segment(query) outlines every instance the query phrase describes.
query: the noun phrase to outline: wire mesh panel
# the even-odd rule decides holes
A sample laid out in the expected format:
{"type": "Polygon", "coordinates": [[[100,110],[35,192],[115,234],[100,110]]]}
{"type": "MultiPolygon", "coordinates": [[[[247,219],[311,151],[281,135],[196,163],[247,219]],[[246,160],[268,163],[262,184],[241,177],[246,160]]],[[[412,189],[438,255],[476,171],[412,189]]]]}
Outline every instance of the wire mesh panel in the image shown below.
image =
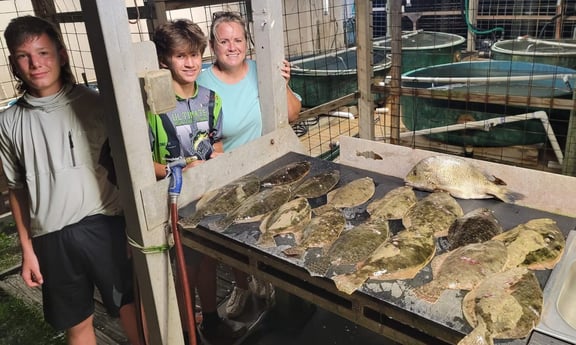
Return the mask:
{"type": "MultiPolygon", "coordinates": [[[[301,119],[292,126],[313,156],[334,157],[340,135],[358,136],[357,73],[369,73],[375,87],[372,118],[376,140],[388,140],[393,133],[402,132],[401,144],[425,146],[430,149],[462,154],[471,149],[476,157],[557,171],[562,160],[558,154],[571,157],[571,119],[573,74],[570,70],[576,68],[576,0],[565,0],[560,7],[557,0],[403,0],[399,26],[391,27],[389,4],[386,0],[372,0],[370,10],[370,42],[357,42],[357,22],[360,18],[353,0],[297,0],[283,2],[285,56],[292,63],[291,88],[301,97],[304,108],[301,119]],[[390,73],[394,32],[401,32],[400,57],[403,89],[399,98],[389,97],[390,73]],[[454,130],[452,126],[539,112],[547,113],[548,126],[538,119],[529,119],[504,126],[492,123],[480,128],[454,130]],[[418,69],[430,69],[422,72],[428,78],[438,77],[436,66],[461,62],[471,63],[446,68],[445,83],[409,83],[405,79],[418,69]],[[357,46],[363,44],[371,49],[371,71],[357,71],[357,46]],[[475,78],[476,61],[484,62],[483,77],[492,80],[483,84],[465,78],[475,78]],[[444,133],[430,133],[424,136],[421,131],[444,126],[444,133]],[[506,133],[497,139],[476,139],[491,136],[495,133],[506,133]],[[544,77],[536,64],[546,64],[544,77]],[[532,64],[532,68],[525,68],[517,62],[532,64]],[[557,144],[553,141],[549,130],[553,131],[557,144]],[[494,82],[492,72],[497,74],[498,82],[494,82]],[[523,75],[517,75],[519,67],[523,75]]],[[[55,0],[55,17],[58,22],[69,50],[71,65],[78,81],[96,86],[94,67],[78,0],[55,0]]],[[[199,24],[207,36],[213,14],[220,11],[238,12],[247,20],[250,36],[254,32],[249,1],[227,2],[201,6],[180,3],[164,14],[169,19],[188,18],[199,24]]],[[[144,0],[125,0],[133,42],[150,40],[153,19],[159,17],[144,0]]],[[[17,96],[8,61],[8,53],[1,38],[2,53],[0,61],[0,98],[4,104],[17,96]]],[[[34,13],[30,0],[0,1],[0,31],[14,17],[34,13]]],[[[211,50],[207,49],[204,56],[206,65],[212,62],[211,50]]],[[[248,55],[256,60],[251,39],[248,55]]]]}

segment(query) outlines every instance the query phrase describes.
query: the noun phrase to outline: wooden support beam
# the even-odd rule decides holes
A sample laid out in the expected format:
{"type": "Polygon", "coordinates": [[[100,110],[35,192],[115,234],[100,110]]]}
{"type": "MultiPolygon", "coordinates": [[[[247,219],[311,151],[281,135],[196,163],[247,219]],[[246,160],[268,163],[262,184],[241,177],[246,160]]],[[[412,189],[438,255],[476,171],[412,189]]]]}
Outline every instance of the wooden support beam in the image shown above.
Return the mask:
{"type": "Polygon", "coordinates": [[[358,100],[359,124],[359,137],[372,140],[374,139],[373,111],[373,97],[371,91],[371,86],[373,73],[372,52],[373,51],[372,44],[372,1],[355,0],[356,12],[356,36],[357,72],[358,88],[360,96],[358,100]]]}
{"type": "Polygon", "coordinates": [[[254,0],[252,3],[252,15],[254,22],[254,30],[255,50],[257,58],[258,81],[260,102],[263,125],[263,133],[269,133],[280,127],[288,125],[287,85],[280,73],[280,69],[283,63],[284,57],[284,47],[282,7],[282,2],[270,0],[254,0]]]}
{"type": "MultiPolygon", "coordinates": [[[[140,86],[135,65],[136,58],[132,47],[127,14],[124,2],[101,0],[82,0],[81,4],[86,22],[86,28],[100,91],[106,101],[102,103],[103,110],[107,115],[107,127],[127,224],[127,234],[132,241],[145,248],[165,245],[167,241],[164,226],[152,227],[145,222],[145,211],[141,195],[141,189],[146,186],[156,184],[148,136],[148,132],[140,86]]],[[[169,257],[166,251],[148,255],[134,245],[132,251],[136,275],[144,304],[147,328],[151,344],[183,345],[182,330],[169,257]]],[[[155,195],[158,199],[162,199],[168,202],[167,189],[155,195]]],[[[169,216],[165,213],[162,217],[167,220],[169,216]]]]}

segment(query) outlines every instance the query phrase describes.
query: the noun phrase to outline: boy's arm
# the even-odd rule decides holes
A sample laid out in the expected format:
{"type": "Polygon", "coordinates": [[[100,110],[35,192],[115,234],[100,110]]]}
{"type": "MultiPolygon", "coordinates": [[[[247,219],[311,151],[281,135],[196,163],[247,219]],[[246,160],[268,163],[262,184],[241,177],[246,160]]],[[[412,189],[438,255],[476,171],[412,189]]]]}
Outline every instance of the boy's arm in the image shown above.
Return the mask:
{"type": "Polygon", "coordinates": [[[41,285],[43,282],[43,278],[40,269],[37,257],[32,246],[32,240],[30,230],[30,221],[27,189],[24,188],[20,189],[9,189],[9,203],[16,226],[21,246],[22,254],[22,271],[21,275],[28,287],[33,287],[41,285]]]}

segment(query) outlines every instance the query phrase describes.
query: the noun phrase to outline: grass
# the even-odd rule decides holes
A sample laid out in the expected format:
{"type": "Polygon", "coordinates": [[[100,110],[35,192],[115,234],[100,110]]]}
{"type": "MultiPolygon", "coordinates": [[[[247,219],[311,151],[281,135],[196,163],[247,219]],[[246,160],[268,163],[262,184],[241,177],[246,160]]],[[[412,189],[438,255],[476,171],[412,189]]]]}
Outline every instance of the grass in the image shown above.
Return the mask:
{"type": "MultiPolygon", "coordinates": [[[[53,330],[44,320],[41,310],[37,307],[31,306],[20,300],[9,295],[4,291],[0,289],[0,345],[28,345],[32,344],[53,345],[66,345],[64,333],[53,330]]],[[[6,217],[0,220],[0,272],[3,272],[14,267],[21,262],[20,246],[13,222],[12,217],[6,217]]]]}
{"type": "Polygon", "coordinates": [[[53,330],[44,320],[41,311],[26,304],[24,302],[13,297],[0,290],[0,334],[3,334],[0,338],[0,345],[28,345],[32,344],[55,345],[66,345],[64,333],[53,330]]]}

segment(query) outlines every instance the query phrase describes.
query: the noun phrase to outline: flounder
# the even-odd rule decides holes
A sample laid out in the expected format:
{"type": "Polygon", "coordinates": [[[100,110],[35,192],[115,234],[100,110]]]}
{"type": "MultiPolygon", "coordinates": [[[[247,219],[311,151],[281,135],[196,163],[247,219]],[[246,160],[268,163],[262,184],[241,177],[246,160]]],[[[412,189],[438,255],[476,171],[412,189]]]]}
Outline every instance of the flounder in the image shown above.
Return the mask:
{"type": "Polygon", "coordinates": [[[292,233],[298,242],[300,238],[302,229],[311,221],[311,207],[306,198],[299,197],[284,204],[264,217],[259,228],[261,232],[257,245],[266,248],[275,246],[274,237],[283,234],[292,233]]]}
{"type": "Polygon", "coordinates": [[[326,171],[311,177],[307,179],[295,188],[294,195],[297,196],[311,199],[319,197],[326,194],[335,187],[338,183],[340,179],[340,170],[329,170],[331,171],[326,171]]]}
{"type": "Polygon", "coordinates": [[[502,271],[507,259],[507,251],[505,246],[499,241],[490,240],[482,243],[474,243],[437,256],[431,262],[433,280],[413,290],[419,298],[431,303],[435,303],[438,299],[443,291],[447,289],[452,289],[471,290],[490,274],[502,271]]]}
{"type": "Polygon", "coordinates": [[[337,288],[341,291],[350,294],[362,286],[367,279],[382,280],[396,280],[411,279],[415,277],[418,272],[431,261],[436,251],[435,238],[431,235],[423,235],[414,231],[403,230],[383,243],[372,253],[368,259],[363,262],[359,263],[356,271],[351,273],[336,276],[332,278],[335,282],[337,288]]]}
{"type": "Polygon", "coordinates": [[[508,261],[505,268],[512,268],[518,266],[536,270],[552,269],[560,259],[563,253],[566,244],[564,236],[556,224],[554,220],[547,218],[540,218],[531,220],[514,228],[496,236],[492,239],[504,242],[508,250],[508,261]]]}
{"type": "Polygon", "coordinates": [[[311,248],[322,248],[322,252],[325,254],[334,241],[338,238],[345,227],[346,220],[340,211],[334,209],[313,218],[302,231],[301,241],[295,246],[284,250],[283,253],[288,256],[294,256],[300,258],[302,258],[306,251],[311,248]]]}
{"type": "Polygon", "coordinates": [[[401,219],[410,207],[415,204],[418,200],[412,188],[408,186],[403,186],[392,189],[381,198],[373,201],[367,206],[367,211],[370,215],[371,218],[379,218],[392,220],[401,219]]]}
{"type": "Polygon", "coordinates": [[[449,251],[471,243],[477,243],[486,241],[503,232],[503,228],[498,220],[495,216],[493,211],[487,208],[477,208],[456,219],[449,228],[447,238],[449,245],[449,251]]]}
{"type": "Polygon", "coordinates": [[[461,207],[455,199],[445,192],[436,192],[428,195],[409,208],[402,218],[402,222],[405,228],[426,233],[433,233],[435,237],[447,236],[449,228],[455,219],[462,216],[464,213],[461,207]]]}
{"type": "Polygon", "coordinates": [[[179,221],[179,223],[184,229],[196,227],[203,217],[213,215],[225,214],[236,208],[246,199],[260,190],[260,179],[253,174],[249,174],[226,185],[220,188],[207,192],[198,200],[194,214],[179,221]]]}
{"type": "Polygon", "coordinates": [[[539,283],[533,272],[525,268],[515,268],[490,275],[475,288],[466,294],[462,303],[463,314],[468,322],[475,329],[457,344],[464,345],[494,344],[494,339],[517,339],[529,336],[534,327],[539,322],[543,306],[543,293],[539,283]]]}
{"type": "Polygon", "coordinates": [[[261,183],[263,187],[270,187],[284,185],[290,185],[295,183],[299,181],[305,177],[309,172],[311,167],[311,163],[307,161],[301,161],[297,162],[291,163],[283,167],[276,170],[262,179],[261,183]]]}
{"type": "Polygon", "coordinates": [[[405,178],[405,182],[409,185],[417,189],[428,191],[445,191],[449,193],[454,197],[462,199],[483,199],[495,197],[505,202],[511,203],[523,196],[521,194],[512,192],[505,186],[505,182],[496,177],[487,175],[468,161],[461,158],[450,156],[432,156],[423,159],[414,166],[405,178]]]}
{"type": "Polygon", "coordinates": [[[239,223],[259,221],[270,212],[278,208],[282,205],[290,200],[292,195],[289,186],[277,186],[275,187],[264,189],[257,193],[250,196],[238,207],[229,213],[222,219],[218,221],[214,224],[217,231],[223,231],[231,225],[235,223],[239,223]]]}
{"type": "Polygon", "coordinates": [[[368,201],[375,193],[375,185],[373,179],[370,177],[362,177],[364,178],[359,178],[347,183],[343,186],[333,190],[327,194],[327,203],[324,205],[313,209],[313,212],[317,215],[334,208],[338,209],[345,208],[350,208],[358,206],[368,201]]]}
{"type": "Polygon", "coordinates": [[[384,220],[369,221],[370,220],[353,227],[349,230],[343,231],[330,247],[324,256],[305,261],[304,266],[310,272],[312,276],[326,276],[330,268],[345,265],[355,265],[369,257],[378,246],[388,239],[390,231],[388,221],[384,220]]]}

